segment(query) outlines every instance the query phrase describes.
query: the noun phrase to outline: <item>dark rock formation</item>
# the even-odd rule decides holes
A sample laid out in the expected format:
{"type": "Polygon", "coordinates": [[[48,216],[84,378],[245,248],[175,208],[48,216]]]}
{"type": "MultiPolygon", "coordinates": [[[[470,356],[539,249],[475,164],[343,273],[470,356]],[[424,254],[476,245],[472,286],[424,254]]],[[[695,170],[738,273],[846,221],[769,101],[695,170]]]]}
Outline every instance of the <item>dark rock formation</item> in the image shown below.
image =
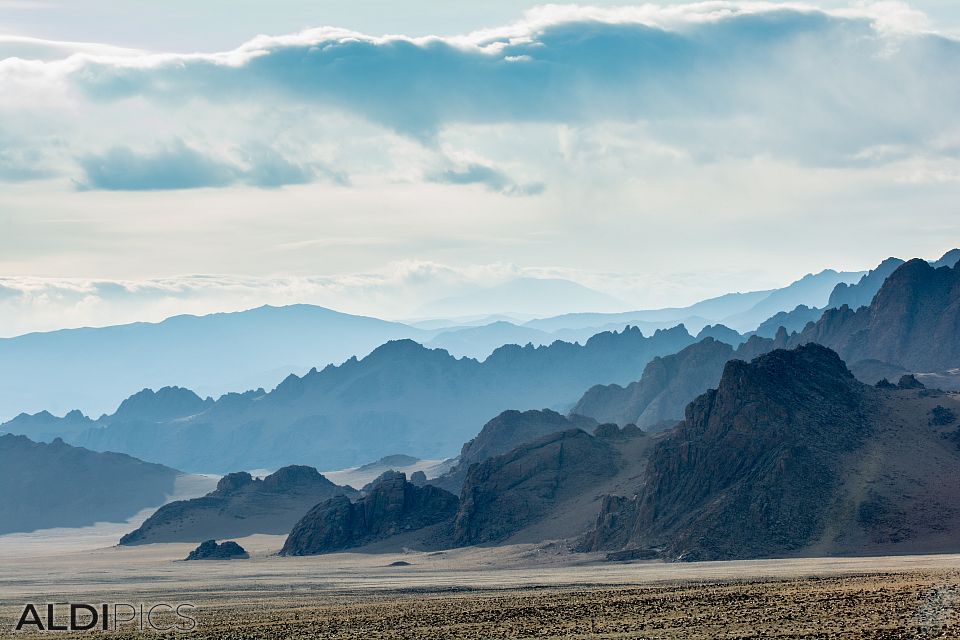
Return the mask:
{"type": "Polygon", "coordinates": [[[7,434],[0,437],[0,534],[30,531],[54,527],[75,527],[91,525],[97,522],[123,522],[145,508],[159,506],[173,491],[178,471],[156,464],[147,463],[123,454],[95,452],[68,445],[58,438],[48,444],[33,442],[26,437],[7,434]]]}
{"type": "Polygon", "coordinates": [[[897,383],[897,388],[901,390],[914,389],[925,389],[925,385],[918,380],[913,374],[904,374],[897,383]]]}
{"type": "Polygon", "coordinates": [[[886,378],[882,378],[874,385],[876,389],[892,390],[897,389],[897,385],[890,382],[886,378]]]}
{"type": "Polygon", "coordinates": [[[137,529],[121,538],[120,545],[128,545],[161,542],[190,542],[215,538],[240,537],[257,533],[272,534],[285,533],[317,502],[336,495],[355,495],[353,488],[336,486],[311,467],[293,465],[282,468],[261,480],[255,479],[247,472],[230,473],[220,479],[215,490],[203,497],[190,500],[172,502],[160,508],[137,529]]]}
{"type": "Polygon", "coordinates": [[[914,259],[903,264],[886,279],[869,306],[855,311],[846,306],[826,311],[818,322],[809,326],[789,340],[791,345],[814,342],[828,346],[838,352],[846,362],[854,363],[871,359],[901,367],[909,371],[928,372],[946,371],[960,365],[960,268],[934,267],[924,260],[914,259]]]}
{"type": "Polygon", "coordinates": [[[421,470],[413,472],[410,477],[410,482],[417,486],[424,486],[428,481],[425,472],[421,470]]]}
{"type": "Polygon", "coordinates": [[[345,496],[338,496],[322,502],[309,511],[292,529],[279,554],[290,556],[313,555],[333,552],[361,546],[380,539],[450,521],[456,512],[458,501],[456,496],[431,485],[419,487],[407,481],[404,473],[386,472],[374,483],[366,494],[353,503],[345,496]]]}
{"type": "Polygon", "coordinates": [[[248,553],[237,543],[233,541],[226,541],[219,544],[213,539],[202,542],[197,548],[190,552],[185,560],[189,561],[200,560],[222,560],[245,559],[249,558],[248,553]]]}
{"type": "Polygon", "coordinates": [[[835,490],[841,455],[857,447],[870,429],[864,401],[865,386],[855,380],[835,353],[816,344],[790,351],[776,350],[749,363],[736,360],[727,363],[718,389],[708,391],[689,405],[685,422],[652,451],[645,484],[636,504],[620,501],[608,502],[589,545],[596,549],[626,547],[634,549],[662,548],[668,557],[692,560],[750,557],[774,555],[809,544],[823,529],[823,508],[835,490]],[[628,535],[618,525],[633,516],[628,535]]]}
{"type": "Polygon", "coordinates": [[[617,453],[606,439],[593,437],[578,428],[549,435],[534,442],[521,446],[506,454],[490,458],[470,468],[462,490],[453,533],[455,544],[464,545],[501,541],[543,516],[553,505],[617,473],[617,453]]]}
{"type": "Polygon", "coordinates": [[[506,453],[521,445],[535,441],[544,436],[571,429],[593,430],[597,423],[593,419],[573,414],[567,417],[548,409],[519,412],[515,410],[505,411],[485,424],[478,435],[463,445],[457,464],[445,474],[433,480],[431,483],[458,494],[471,465],[482,462],[494,456],[506,453]]]}
{"type": "Polygon", "coordinates": [[[960,408],[960,399],[948,394],[906,390],[888,383],[876,388],[857,382],[834,351],[812,343],[790,350],[776,350],[747,363],[735,360],[727,364],[718,388],[701,395],[688,406],[685,420],[653,448],[638,495],[605,500],[592,532],[581,540],[582,548],[688,560],[817,555],[951,552],[960,548],[960,489],[953,480],[960,471],[959,430],[946,420],[960,408]]]}
{"type": "Polygon", "coordinates": [[[950,425],[957,421],[957,413],[952,409],[945,407],[942,405],[936,405],[930,412],[929,424],[932,426],[939,427],[950,425]]]}

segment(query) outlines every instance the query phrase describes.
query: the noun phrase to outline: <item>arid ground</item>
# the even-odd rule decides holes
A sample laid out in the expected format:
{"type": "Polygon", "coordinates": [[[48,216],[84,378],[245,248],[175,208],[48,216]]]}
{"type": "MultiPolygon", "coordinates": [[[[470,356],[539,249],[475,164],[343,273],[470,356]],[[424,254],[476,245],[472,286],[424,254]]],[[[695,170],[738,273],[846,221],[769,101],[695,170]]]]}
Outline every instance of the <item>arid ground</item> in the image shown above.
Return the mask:
{"type": "MultiPolygon", "coordinates": [[[[254,536],[239,541],[251,552],[251,560],[181,563],[191,545],[169,544],[88,550],[31,547],[25,554],[1,553],[0,616],[4,635],[24,637],[11,631],[25,602],[190,603],[196,606],[197,630],[178,637],[219,638],[592,638],[960,638],[960,556],[911,556],[874,558],[804,559],[678,564],[650,563],[623,564],[603,562],[596,556],[571,554],[561,545],[523,545],[486,549],[471,548],[439,553],[347,553],[305,558],[281,558],[274,555],[283,541],[279,536],[254,536]]],[[[138,637],[133,629],[107,637],[138,637]]],[[[45,637],[73,637],[60,632],[45,637]]]]}

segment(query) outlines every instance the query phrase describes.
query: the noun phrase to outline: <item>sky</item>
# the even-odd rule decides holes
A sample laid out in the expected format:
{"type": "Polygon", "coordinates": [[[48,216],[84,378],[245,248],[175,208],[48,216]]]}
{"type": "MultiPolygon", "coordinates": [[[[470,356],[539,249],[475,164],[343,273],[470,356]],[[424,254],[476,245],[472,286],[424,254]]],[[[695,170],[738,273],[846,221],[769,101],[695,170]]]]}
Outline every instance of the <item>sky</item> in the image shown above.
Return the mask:
{"type": "Polygon", "coordinates": [[[887,256],[935,258],[960,242],[960,73],[960,4],[953,2],[732,2],[574,5],[495,1],[482,3],[274,1],[138,2],[0,0],[0,335],[298,302],[391,318],[419,317],[433,302],[527,278],[564,278],[598,291],[610,311],[687,304],[714,294],[776,287],[823,268],[866,270],[887,256]]]}

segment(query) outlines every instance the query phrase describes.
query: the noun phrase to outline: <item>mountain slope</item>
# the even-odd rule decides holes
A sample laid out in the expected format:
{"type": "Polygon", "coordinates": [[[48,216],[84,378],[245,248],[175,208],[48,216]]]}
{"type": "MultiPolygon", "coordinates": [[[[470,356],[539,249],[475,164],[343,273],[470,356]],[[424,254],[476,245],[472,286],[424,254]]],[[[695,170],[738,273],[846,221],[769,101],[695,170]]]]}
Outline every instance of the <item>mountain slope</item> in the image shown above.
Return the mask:
{"type": "MultiPolygon", "coordinates": [[[[735,350],[727,344],[707,338],[674,354],[654,359],[647,365],[641,379],[624,387],[617,385],[598,385],[588,390],[571,411],[603,422],[622,424],[634,423],[649,430],[669,426],[682,419],[684,408],[694,398],[717,384],[726,363],[734,358],[749,359],[774,348],[777,342],[754,336],[735,350]]],[[[779,341],[783,342],[786,338],[781,334],[779,341]]]]}
{"type": "Polygon", "coordinates": [[[458,501],[457,496],[430,485],[420,487],[408,482],[404,473],[388,472],[378,478],[364,495],[354,502],[343,496],[331,498],[315,506],[294,525],[279,554],[289,556],[316,555],[358,547],[378,540],[448,522],[456,512],[458,501]]]}
{"type": "Polygon", "coordinates": [[[791,337],[790,344],[818,343],[826,345],[837,351],[845,361],[852,364],[866,360],[875,360],[918,372],[936,372],[960,367],[960,266],[935,268],[924,260],[914,259],[900,266],[887,278],[869,306],[854,311],[847,307],[827,310],[818,322],[809,326],[802,332],[791,337]]]}
{"type": "Polygon", "coordinates": [[[150,464],[123,454],[95,452],[71,446],[60,440],[47,444],[34,442],[25,437],[7,434],[0,438],[0,534],[56,527],[76,527],[92,525],[97,522],[123,522],[143,509],[160,505],[173,491],[178,471],[156,464],[150,464]]]}
{"type": "MultiPolygon", "coordinates": [[[[354,359],[300,377],[290,376],[269,394],[261,390],[223,396],[198,413],[163,421],[144,420],[137,416],[107,416],[98,420],[93,427],[77,434],[72,426],[70,441],[99,450],[118,450],[200,472],[223,472],[231,469],[274,468],[293,463],[331,469],[343,468],[402,451],[424,458],[447,458],[484,423],[504,410],[571,406],[586,388],[598,383],[626,382],[639,376],[649,359],[685,348],[693,340],[682,326],[645,337],[637,329],[595,335],[584,346],[560,342],[544,348],[503,346],[482,362],[454,358],[443,350],[430,350],[409,340],[386,343],[361,360],[354,359]]],[[[55,433],[58,419],[48,419],[40,426],[36,417],[22,416],[1,426],[12,433],[28,429],[55,433]]]]}
{"type": "Polygon", "coordinates": [[[685,421],[652,451],[638,497],[607,500],[594,532],[586,538],[587,548],[653,550],[667,558],[690,560],[727,559],[792,555],[947,551],[960,549],[960,490],[954,480],[960,468],[960,451],[951,439],[957,428],[955,413],[935,406],[960,407],[958,397],[912,389],[880,390],[857,382],[834,351],[812,344],[789,350],[775,350],[748,363],[734,360],[726,365],[719,387],[700,396],[687,409],[685,421]],[[931,415],[954,417],[947,425],[933,427],[931,415]]]}
{"type": "Polygon", "coordinates": [[[255,479],[247,472],[232,473],[221,478],[215,491],[199,498],[168,503],[160,508],[137,529],[123,536],[120,545],[133,545],[160,542],[194,542],[212,539],[235,538],[255,534],[284,534],[315,504],[330,497],[355,495],[356,491],[333,484],[313,468],[289,465],[262,479],[255,479]]]}
{"type": "Polygon", "coordinates": [[[593,430],[597,423],[592,419],[574,415],[567,417],[549,409],[523,411],[509,410],[502,413],[485,424],[478,435],[463,445],[456,465],[440,477],[431,480],[431,484],[444,488],[455,493],[459,493],[471,465],[480,463],[492,457],[506,453],[522,445],[539,439],[550,434],[573,429],[593,430]]]}

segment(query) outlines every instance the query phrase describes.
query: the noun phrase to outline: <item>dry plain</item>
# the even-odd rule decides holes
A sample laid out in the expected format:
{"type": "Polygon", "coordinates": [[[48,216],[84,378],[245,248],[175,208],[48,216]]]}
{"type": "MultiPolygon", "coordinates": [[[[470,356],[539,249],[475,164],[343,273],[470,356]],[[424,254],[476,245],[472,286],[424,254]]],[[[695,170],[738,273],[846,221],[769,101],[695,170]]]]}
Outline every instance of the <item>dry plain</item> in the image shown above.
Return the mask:
{"type": "MultiPolygon", "coordinates": [[[[222,562],[181,562],[192,545],[161,544],[130,548],[64,549],[35,545],[18,554],[0,545],[0,615],[3,637],[26,637],[11,630],[25,602],[190,603],[196,606],[197,629],[189,634],[166,634],[177,637],[220,638],[681,638],[960,638],[960,555],[773,560],[702,563],[608,563],[593,555],[571,554],[563,544],[515,545],[497,548],[469,548],[437,553],[415,552],[346,553],[304,558],[282,558],[274,555],[282,543],[281,536],[254,536],[239,540],[251,553],[251,559],[222,562]]],[[[136,629],[101,634],[113,638],[138,637],[136,629]]],[[[57,632],[44,637],[90,637],[98,634],[57,632]]]]}

